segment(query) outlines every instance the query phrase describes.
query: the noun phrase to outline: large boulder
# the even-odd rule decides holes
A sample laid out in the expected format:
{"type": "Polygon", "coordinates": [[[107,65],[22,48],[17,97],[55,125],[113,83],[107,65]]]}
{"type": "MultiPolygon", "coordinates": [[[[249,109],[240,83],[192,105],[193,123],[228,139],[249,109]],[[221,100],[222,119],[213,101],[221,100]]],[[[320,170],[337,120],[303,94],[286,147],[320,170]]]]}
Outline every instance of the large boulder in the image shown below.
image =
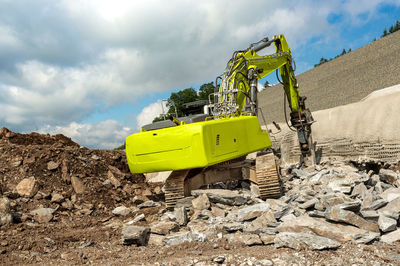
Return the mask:
{"type": "Polygon", "coordinates": [[[210,202],[206,194],[201,194],[201,195],[192,200],[192,205],[195,210],[205,210],[210,208],[210,202]]]}
{"type": "Polygon", "coordinates": [[[263,202],[261,203],[260,203],[245,207],[238,210],[236,219],[241,222],[244,221],[251,220],[258,217],[265,212],[266,212],[270,210],[270,206],[268,203],[264,202],[263,202]]]}

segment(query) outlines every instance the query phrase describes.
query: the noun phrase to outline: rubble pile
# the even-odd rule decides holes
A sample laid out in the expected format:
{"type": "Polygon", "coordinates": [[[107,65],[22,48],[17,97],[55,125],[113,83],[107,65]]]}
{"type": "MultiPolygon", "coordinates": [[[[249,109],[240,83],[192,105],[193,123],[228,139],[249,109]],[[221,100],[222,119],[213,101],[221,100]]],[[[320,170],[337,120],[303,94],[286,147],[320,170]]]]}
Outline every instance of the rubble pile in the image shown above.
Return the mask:
{"type": "Polygon", "coordinates": [[[41,223],[59,220],[59,216],[70,214],[83,215],[106,216],[114,209],[116,205],[125,203],[133,205],[132,201],[137,194],[136,205],[155,197],[154,188],[160,192],[160,188],[148,186],[144,181],[144,175],[132,175],[129,171],[123,151],[97,150],[92,150],[82,147],[63,135],[50,136],[36,133],[24,134],[15,133],[3,127],[0,131],[0,191],[2,195],[1,224],[16,223],[27,221],[32,221],[41,223]]]}
{"type": "Polygon", "coordinates": [[[323,263],[330,257],[335,257],[334,264],[376,262],[400,263],[400,257],[393,255],[399,253],[400,235],[399,219],[400,207],[400,177],[398,165],[361,164],[339,161],[325,162],[313,168],[294,168],[282,169],[282,182],[284,193],[279,199],[261,200],[256,186],[248,181],[235,181],[213,184],[211,189],[192,190],[190,197],[179,200],[173,210],[167,209],[163,198],[162,183],[146,183],[144,175],[134,175],[129,172],[124,151],[92,150],[80,146],[62,135],[18,134],[3,128],[0,132],[0,262],[20,264],[34,263],[49,264],[70,261],[77,263],[115,263],[115,257],[122,263],[154,264],[167,260],[173,264],[207,265],[211,264],[270,265],[285,265],[289,263],[323,263]],[[349,251],[359,255],[355,258],[348,255],[349,251]]]}

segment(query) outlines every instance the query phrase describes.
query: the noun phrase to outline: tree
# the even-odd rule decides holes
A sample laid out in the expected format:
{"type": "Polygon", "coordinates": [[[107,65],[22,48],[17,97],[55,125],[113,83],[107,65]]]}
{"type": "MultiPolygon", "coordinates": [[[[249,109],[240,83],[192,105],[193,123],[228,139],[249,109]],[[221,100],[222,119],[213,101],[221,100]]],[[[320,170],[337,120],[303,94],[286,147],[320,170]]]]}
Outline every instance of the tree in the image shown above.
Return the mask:
{"type": "Polygon", "coordinates": [[[343,48],[342,53],[339,55],[345,55],[347,53],[345,49],[346,48],[343,48]]]}
{"type": "Polygon", "coordinates": [[[382,38],[383,37],[384,37],[388,35],[387,29],[385,28],[383,32],[382,38]]]}
{"type": "Polygon", "coordinates": [[[198,100],[198,96],[196,91],[192,88],[187,88],[176,93],[172,93],[167,102],[167,107],[169,108],[168,113],[171,114],[175,114],[175,106],[178,116],[182,116],[183,114],[182,110],[183,108],[183,104],[185,103],[192,102],[198,100]]]}
{"type": "Polygon", "coordinates": [[[211,93],[214,93],[215,87],[213,83],[214,82],[208,82],[210,83],[206,83],[200,86],[199,92],[199,96],[198,99],[201,100],[208,100],[211,93]]]}

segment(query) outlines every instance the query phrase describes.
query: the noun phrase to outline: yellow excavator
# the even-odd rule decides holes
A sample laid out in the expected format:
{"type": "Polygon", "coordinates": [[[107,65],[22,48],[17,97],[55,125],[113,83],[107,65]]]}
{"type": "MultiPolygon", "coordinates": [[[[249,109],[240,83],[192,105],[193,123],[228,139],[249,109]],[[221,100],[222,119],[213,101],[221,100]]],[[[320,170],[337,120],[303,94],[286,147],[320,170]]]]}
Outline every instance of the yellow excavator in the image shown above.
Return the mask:
{"type": "Polygon", "coordinates": [[[262,112],[258,107],[257,86],[259,80],[275,71],[280,74],[280,82],[283,86],[290,109],[290,116],[291,128],[297,131],[302,158],[310,158],[315,164],[315,153],[312,139],[311,126],[313,119],[310,111],[305,106],[305,97],[300,97],[298,91],[298,85],[293,69],[294,62],[288,45],[283,35],[276,35],[271,40],[265,38],[246,49],[234,52],[223,74],[217,77],[217,81],[221,80],[216,92],[210,95],[210,103],[211,114],[200,114],[192,116],[180,117],[169,116],[170,120],[161,121],[142,127],[141,132],[130,135],[126,140],[126,151],[129,168],[132,173],[143,173],[163,171],[172,171],[165,184],[165,195],[167,207],[174,207],[178,200],[190,194],[191,190],[207,184],[231,180],[248,179],[259,186],[261,198],[278,197],[282,194],[274,154],[264,152],[271,147],[271,142],[267,131],[262,130],[258,117],[263,117],[262,112]],[[256,53],[272,44],[275,46],[275,54],[261,56],[256,53]],[[265,151],[258,154],[255,159],[245,159],[246,155],[257,151],[265,151]]]}

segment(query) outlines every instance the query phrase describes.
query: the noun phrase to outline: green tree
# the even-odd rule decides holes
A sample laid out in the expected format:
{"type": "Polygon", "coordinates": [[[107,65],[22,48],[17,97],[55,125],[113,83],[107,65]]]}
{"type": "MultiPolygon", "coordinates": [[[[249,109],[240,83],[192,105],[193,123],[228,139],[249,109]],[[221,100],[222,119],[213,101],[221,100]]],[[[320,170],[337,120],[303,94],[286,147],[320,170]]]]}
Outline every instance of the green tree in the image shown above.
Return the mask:
{"type": "Polygon", "coordinates": [[[198,99],[201,100],[208,100],[211,93],[214,93],[215,87],[213,83],[214,82],[208,82],[210,83],[206,83],[200,86],[199,92],[199,96],[198,99]]]}
{"type": "Polygon", "coordinates": [[[198,96],[196,90],[192,88],[187,88],[176,93],[172,93],[167,102],[167,107],[169,108],[168,113],[171,114],[175,114],[175,106],[178,116],[182,116],[183,114],[182,110],[183,108],[183,104],[185,103],[192,102],[198,100],[198,96]]]}
{"type": "Polygon", "coordinates": [[[382,38],[383,37],[384,37],[388,35],[387,29],[385,28],[383,32],[382,38]]]}
{"type": "Polygon", "coordinates": [[[339,55],[345,55],[347,53],[345,49],[346,48],[343,48],[342,53],[339,55]]]}

